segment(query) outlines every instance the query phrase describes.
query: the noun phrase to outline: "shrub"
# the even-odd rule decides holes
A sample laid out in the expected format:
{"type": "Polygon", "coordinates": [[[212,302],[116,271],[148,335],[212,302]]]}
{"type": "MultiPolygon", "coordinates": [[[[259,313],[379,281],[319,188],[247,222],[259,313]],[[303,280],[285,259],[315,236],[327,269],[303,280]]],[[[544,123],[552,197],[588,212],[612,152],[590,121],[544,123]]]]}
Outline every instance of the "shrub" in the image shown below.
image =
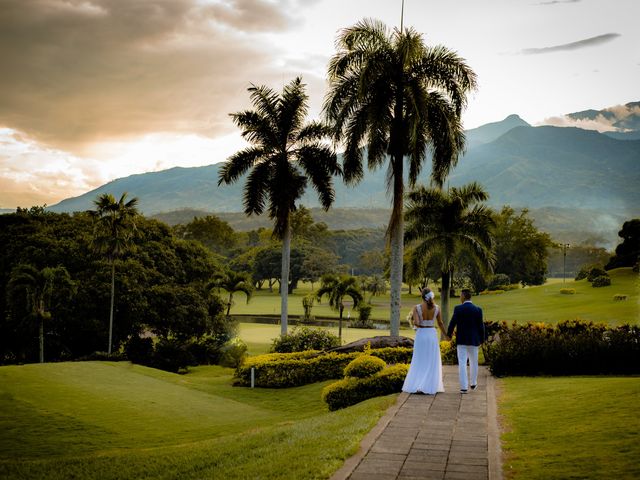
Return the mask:
{"type": "Polygon", "coordinates": [[[561,294],[570,295],[572,295],[576,293],[575,289],[571,288],[561,288],[560,291],[561,294]]]}
{"type": "Polygon", "coordinates": [[[613,296],[613,300],[616,301],[626,301],[628,297],[627,295],[623,294],[616,294],[613,296]]]}
{"type": "Polygon", "coordinates": [[[593,266],[591,265],[583,265],[577,273],[575,277],[576,282],[577,281],[582,280],[588,277],[589,273],[589,272],[593,266]]]}
{"type": "Polygon", "coordinates": [[[600,275],[602,276],[595,277],[592,282],[592,287],[601,287],[610,286],[611,284],[611,280],[609,276],[607,275],[600,275]]]}
{"type": "Polygon", "coordinates": [[[153,339],[149,337],[142,338],[138,335],[133,335],[125,345],[125,355],[133,363],[144,365],[150,365],[152,362],[154,351],[153,339]]]}
{"type": "Polygon", "coordinates": [[[484,348],[485,358],[492,373],[497,376],[512,375],[582,375],[605,374],[640,374],[640,327],[627,325],[615,327],[578,320],[560,322],[554,326],[542,323],[521,325],[515,324],[510,327],[502,323],[498,331],[489,340],[484,348]]]}
{"type": "Polygon", "coordinates": [[[386,362],[380,358],[369,355],[360,355],[349,363],[344,370],[344,376],[349,377],[366,378],[382,370],[386,367],[386,362]]]}
{"type": "Polygon", "coordinates": [[[440,349],[441,353],[442,363],[448,365],[452,365],[457,364],[457,352],[453,345],[455,345],[453,341],[447,341],[445,340],[440,342],[440,349]]]}
{"type": "Polygon", "coordinates": [[[206,335],[186,345],[189,352],[194,358],[198,365],[209,365],[218,364],[221,359],[221,350],[224,344],[229,340],[226,334],[220,335],[206,335]]]}
{"type": "Polygon", "coordinates": [[[248,347],[242,340],[236,337],[225,344],[220,351],[220,365],[227,367],[237,368],[241,366],[247,356],[248,347]]]}
{"type": "Polygon", "coordinates": [[[487,288],[489,291],[498,290],[506,290],[505,286],[510,285],[511,281],[509,276],[505,274],[499,273],[492,277],[489,283],[487,288]]]}
{"type": "Polygon", "coordinates": [[[298,352],[290,354],[271,354],[248,358],[236,371],[236,384],[246,386],[250,385],[251,368],[255,368],[255,385],[259,387],[276,388],[283,388],[303,385],[342,377],[344,369],[349,362],[362,353],[356,352],[346,354],[330,353],[326,354],[316,351],[298,352]]]}
{"type": "Polygon", "coordinates": [[[322,390],[322,399],[327,403],[329,410],[333,411],[353,405],[370,398],[400,392],[408,370],[408,365],[404,364],[399,364],[387,368],[371,376],[364,378],[359,378],[349,377],[329,385],[322,390]]]}
{"type": "Polygon", "coordinates": [[[366,351],[367,354],[380,358],[388,364],[410,363],[412,356],[413,348],[403,347],[384,347],[386,348],[373,349],[366,351]]]}
{"type": "Polygon", "coordinates": [[[339,338],[335,335],[325,330],[309,328],[310,327],[296,327],[288,334],[274,339],[270,351],[277,353],[283,353],[300,352],[310,350],[327,350],[339,346],[340,342],[339,338]]]}
{"type": "Polygon", "coordinates": [[[598,277],[604,276],[608,276],[607,272],[601,267],[595,266],[597,267],[591,267],[588,272],[587,277],[588,282],[592,282],[598,277]]]}
{"type": "Polygon", "coordinates": [[[185,342],[174,338],[162,338],[157,342],[152,360],[150,366],[163,370],[175,373],[188,368],[188,366],[196,365],[197,363],[194,358],[188,350],[185,342]]]}
{"type": "Polygon", "coordinates": [[[350,326],[354,328],[362,328],[371,329],[375,328],[370,318],[371,313],[372,309],[372,305],[368,303],[363,303],[358,306],[358,310],[359,314],[357,320],[350,323],[350,326]]]}
{"type": "Polygon", "coordinates": [[[498,290],[486,290],[479,293],[479,295],[486,295],[501,294],[505,293],[505,291],[504,289],[500,289],[498,290]]]}
{"type": "Polygon", "coordinates": [[[113,352],[110,354],[106,352],[102,351],[97,351],[88,355],[80,357],[76,360],[81,361],[123,361],[127,360],[123,354],[119,352],[113,352]]]}

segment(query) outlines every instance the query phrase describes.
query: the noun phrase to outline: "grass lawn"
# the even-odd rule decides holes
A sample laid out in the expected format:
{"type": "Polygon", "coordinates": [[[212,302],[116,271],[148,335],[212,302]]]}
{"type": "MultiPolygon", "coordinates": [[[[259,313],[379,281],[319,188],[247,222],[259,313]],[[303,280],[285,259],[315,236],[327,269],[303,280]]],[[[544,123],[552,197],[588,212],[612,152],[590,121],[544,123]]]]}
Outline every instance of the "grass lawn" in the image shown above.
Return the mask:
{"type": "Polygon", "coordinates": [[[499,411],[503,424],[502,444],[505,455],[503,468],[507,479],[640,479],[640,418],[637,411],[640,401],[640,377],[583,377],[537,378],[512,377],[500,380],[502,393],[499,402],[499,411]]]}
{"type": "Polygon", "coordinates": [[[328,412],[320,397],[320,391],[328,382],[288,389],[251,389],[231,386],[231,370],[219,367],[196,367],[188,375],[177,375],[126,363],[80,362],[0,367],[0,478],[22,479],[115,478],[158,479],[235,478],[286,478],[291,471],[299,479],[327,478],[357,449],[360,440],[394,400],[395,396],[377,398],[338,412],[328,412]]]}
{"type": "MultiPolygon", "coordinates": [[[[587,280],[576,281],[568,280],[563,284],[561,279],[552,279],[545,285],[525,288],[494,295],[483,295],[474,297],[474,302],[483,308],[486,319],[496,321],[540,322],[553,323],[563,320],[579,318],[614,325],[626,323],[638,323],[640,319],[640,277],[629,268],[623,268],[609,271],[613,285],[594,289],[587,280]],[[560,288],[573,288],[577,292],[572,295],[560,294],[560,288]],[[612,300],[615,294],[627,294],[627,300],[623,301],[612,300]]],[[[265,290],[256,292],[250,303],[246,304],[243,297],[237,295],[231,313],[259,315],[263,314],[278,315],[280,311],[280,300],[277,292],[271,293],[265,290]]],[[[301,284],[301,288],[295,290],[289,297],[289,313],[293,318],[303,314],[302,297],[311,292],[310,285],[301,284]]],[[[373,298],[372,318],[388,322],[389,314],[389,294],[373,298]]],[[[414,287],[412,296],[403,291],[401,318],[402,322],[413,305],[419,302],[417,291],[414,287]]],[[[313,306],[312,314],[318,317],[337,318],[337,313],[329,308],[327,302],[313,306]]],[[[450,308],[457,304],[458,299],[451,299],[450,308]]],[[[353,318],[357,318],[357,312],[350,312],[353,318]]],[[[440,299],[436,296],[436,301],[441,304],[440,299]]]]}

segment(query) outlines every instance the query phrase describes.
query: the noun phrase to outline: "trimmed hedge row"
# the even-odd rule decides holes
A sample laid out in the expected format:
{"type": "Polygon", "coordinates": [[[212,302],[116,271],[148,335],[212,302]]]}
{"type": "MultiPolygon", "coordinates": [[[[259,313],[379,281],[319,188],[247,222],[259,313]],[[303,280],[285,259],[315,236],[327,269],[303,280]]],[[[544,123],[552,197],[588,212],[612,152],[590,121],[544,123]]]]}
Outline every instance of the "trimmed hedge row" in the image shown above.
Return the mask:
{"type": "Polygon", "coordinates": [[[350,406],[373,397],[382,396],[394,393],[400,392],[409,368],[408,364],[398,364],[389,367],[369,377],[363,378],[348,377],[325,387],[322,392],[322,398],[327,404],[330,410],[332,411],[350,406]]]}
{"type": "MultiPolygon", "coordinates": [[[[249,386],[251,382],[251,368],[254,368],[254,374],[255,386],[269,388],[283,388],[303,385],[331,379],[342,378],[344,368],[353,360],[364,352],[338,353],[327,353],[311,350],[303,352],[267,354],[248,358],[241,366],[236,369],[235,385],[249,386]]],[[[387,364],[410,363],[413,349],[404,347],[388,348],[366,350],[365,354],[380,358],[387,364]]]]}
{"type": "Polygon", "coordinates": [[[613,327],[588,321],[572,320],[553,325],[541,323],[508,326],[504,323],[500,324],[484,347],[485,359],[492,373],[497,376],[518,375],[536,376],[543,375],[640,374],[640,327],[628,325],[613,327]]]}

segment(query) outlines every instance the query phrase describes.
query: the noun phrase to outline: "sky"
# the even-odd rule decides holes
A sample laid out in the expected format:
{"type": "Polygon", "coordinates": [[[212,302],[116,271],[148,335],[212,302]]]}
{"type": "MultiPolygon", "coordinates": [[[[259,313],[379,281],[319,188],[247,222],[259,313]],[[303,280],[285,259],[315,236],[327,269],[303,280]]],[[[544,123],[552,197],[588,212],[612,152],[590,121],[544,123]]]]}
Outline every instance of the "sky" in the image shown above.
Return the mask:
{"type": "MultiPolygon", "coordinates": [[[[379,19],[392,28],[400,26],[401,0],[0,0],[0,208],[51,204],[81,194],[114,179],[138,173],[221,162],[245,145],[228,114],[249,107],[247,87],[265,84],[277,90],[300,74],[310,95],[310,119],[319,118],[326,87],[326,65],[335,51],[335,40],[339,31],[365,18],[379,19]]],[[[623,104],[640,100],[640,28],[640,1],[634,0],[404,0],[404,24],[421,33],[427,45],[445,45],[463,57],[478,76],[479,89],[471,94],[463,118],[465,128],[472,128],[516,114],[532,124],[575,125],[564,113],[612,107],[624,115],[623,104]]],[[[606,131],[611,126],[597,120],[578,126],[606,131]]]]}

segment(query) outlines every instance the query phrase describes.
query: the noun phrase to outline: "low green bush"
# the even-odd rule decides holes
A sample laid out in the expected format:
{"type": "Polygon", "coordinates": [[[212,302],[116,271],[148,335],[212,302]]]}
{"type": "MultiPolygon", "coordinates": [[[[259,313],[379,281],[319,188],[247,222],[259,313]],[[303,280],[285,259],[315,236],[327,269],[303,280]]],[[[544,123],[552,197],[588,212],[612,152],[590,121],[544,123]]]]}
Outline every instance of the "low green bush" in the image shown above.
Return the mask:
{"type": "Polygon", "coordinates": [[[610,286],[611,284],[611,280],[609,276],[607,275],[600,275],[602,276],[595,277],[592,282],[592,287],[603,287],[610,286]]]}
{"type": "Polygon", "coordinates": [[[498,273],[493,276],[489,282],[488,287],[487,285],[487,290],[491,291],[500,290],[505,290],[504,286],[511,283],[510,277],[506,274],[498,273]]]}
{"type": "Polygon", "coordinates": [[[629,297],[625,294],[616,294],[613,296],[613,300],[616,301],[626,301],[628,298],[629,297]]]}
{"type": "Polygon", "coordinates": [[[399,364],[386,368],[371,376],[364,378],[359,378],[349,377],[329,385],[322,390],[322,399],[327,403],[329,410],[333,411],[353,405],[365,400],[379,396],[387,395],[400,392],[408,371],[408,365],[404,364],[399,364]]]}
{"type": "Polygon", "coordinates": [[[386,362],[380,358],[367,354],[359,356],[350,362],[344,369],[344,376],[347,377],[366,378],[382,370],[386,367],[386,362]]]}
{"type": "Polygon", "coordinates": [[[570,295],[572,295],[576,293],[575,289],[571,288],[561,288],[560,291],[561,294],[570,295]]]}
{"type": "Polygon", "coordinates": [[[243,363],[247,356],[248,347],[241,339],[236,337],[225,344],[220,350],[220,365],[233,368],[237,368],[243,363]]]}
{"type": "Polygon", "coordinates": [[[291,333],[274,339],[270,351],[276,353],[283,353],[300,352],[308,350],[328,350],[335,347],[340,346],[340,339],[335,335],[325,330],[311,328],[303,326],[294,328],[291,333]]]}
{"type": "Polygon", "coordinates": [[[590,268],[587,275],[587,279],[589,282],[593,282],[596,278],[603,276],[608,276],[607,272],[602,267],[596,266],[590,268]]]}
{"type": "Polygon", "coordinates": [[[552,325],[541,323],[521,325],[517,324],[509,326],[505,323],[500,324],[498,331],[494,332],[484,346],[485,359],[492,373],[497,376],[516,375],[582,375],[605,374],[640,374],[640,326],[626,325],[615,327],[579,320],[571,320],[552,325]]]}
{"type": "Polygon", "coordinates": [[[163,370],[175,373],[185,370],[189,367],[197,364],[196,360],[189,351],[185,342],[174,338],[162,338],[156,343],[152,360],[150,366],[163,370]]]}
{"type": "Polygon", "coordinates": [[[405,347],[384,347],[386,348],[371,349],[366,351],[367,354],[380,358],[390,365],[392,364],[405,363],[410,363],[413,352],[413,348],[405,347]]]}
{"type": "Polygon", "coordinates": [[[480,292],[479,291],[479,295],[490,295],[501,294],[505,293],[505,291],[504,289],[501,289],[497,290],[487,290],[480,292]]]}

